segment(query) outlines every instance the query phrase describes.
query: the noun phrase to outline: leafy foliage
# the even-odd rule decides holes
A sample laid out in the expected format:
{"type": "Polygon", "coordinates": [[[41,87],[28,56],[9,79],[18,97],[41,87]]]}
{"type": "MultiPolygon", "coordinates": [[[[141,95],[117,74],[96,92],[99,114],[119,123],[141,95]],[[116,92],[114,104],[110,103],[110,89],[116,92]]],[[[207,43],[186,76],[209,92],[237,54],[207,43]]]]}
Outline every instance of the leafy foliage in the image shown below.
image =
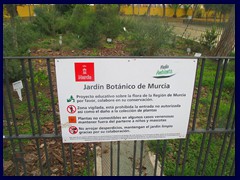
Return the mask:
{"type": "Polygon", "coordinates": [[[96,16],[96,15],[92,9],[90,9],[90,7],[86,5],[76,5],[74,9],[73,13],[71,17],[71,28],[73,32],[74,33],[78,35],[81,41],[81,48],[88,47],[95,47],[99,46],[100,42],[100,25],[96,16]]]}
{"type": "Polygon", "coordinates": [[[201,34],[200,39],[200,44],[201,44],[206,47],[210,50],[214,47],[215,47],[215,46],[217,42],[217,38],[219,34],[216,29],[216,27],[212,27],[209,31],[208,28],[205,33],[201,34]]]}
{"type": "Polygon", "coordinates": [[[132,30],[129,30],[130,48],[132,48],[132,55],[137,56],[151,56],[155,55],[161,46],[169,44],[172,42],[173,37],[171,34],[172,30],[167,24],[163,24],[159,22],[157,24],[154,20],[150,23],[145,23],[145,21],[141,20],[139,21],[131,22],[135,24],[134,25],[132,30]]]}
{"type": "Polygon", "coordinates": [[[56,32],[58,27],[57,24],[57,17],[60,15],[58,11],[57,12],[54,6],[50,6],[45,5],[38,7],[34,8],[34,13],[35,11],[36,16],[33,22],[41,32],[47,35],[55,35],[56,32]]]}
{"type": "Polygon", "coordinates": [[[73,10],[75,6],[74,4],[55,4],[55,7],[58,12],[62,15],[66,14],[67,13],[72,13],[73,10]]]}
{"type": "Polygon", "coordinates": [[[101,26],[101,33],[107,37],[112,38],[116,38],[119,34],[121,29],[119,17],[118,19],[118,6],[116,5],[96,5],[96,16],[101,26]]]}

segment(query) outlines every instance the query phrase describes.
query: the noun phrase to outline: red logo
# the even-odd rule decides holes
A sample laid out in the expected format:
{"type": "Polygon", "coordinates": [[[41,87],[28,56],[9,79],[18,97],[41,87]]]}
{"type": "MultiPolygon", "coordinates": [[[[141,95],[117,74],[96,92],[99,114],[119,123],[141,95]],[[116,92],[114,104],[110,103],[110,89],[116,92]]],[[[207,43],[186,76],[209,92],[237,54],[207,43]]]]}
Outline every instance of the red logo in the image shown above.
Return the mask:
{"type": "Polygon", "coordinates": [[[70,105],[67,107],[67,111],[72,114],[76,112],[76,107],[74,105],[70,105]]]}
{"type": "Polygon", "coordinates": [[[69,129],[70,134],[76,134],[78,131],[77,127],[73,126],[72,125],[69,129]]]}
{"type": "Polygon", "coordinates": [[[94,81],[94,63],[75,63],[75,81],[79,82],[94,81]]]}

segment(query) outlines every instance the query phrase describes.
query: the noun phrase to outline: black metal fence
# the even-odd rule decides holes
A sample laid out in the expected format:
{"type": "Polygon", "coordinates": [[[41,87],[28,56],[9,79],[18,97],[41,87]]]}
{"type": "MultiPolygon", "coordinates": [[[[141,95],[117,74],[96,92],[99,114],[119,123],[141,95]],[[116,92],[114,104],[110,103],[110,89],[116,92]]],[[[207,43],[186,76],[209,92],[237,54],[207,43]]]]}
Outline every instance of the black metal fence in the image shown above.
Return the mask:
{"type": "MultiPolygon", "coordinates": [[[[122,142],[116,142],[116,159],[113,158],[114,150],[114,142],[106,143],[109,149],[100,151],[102,144],[97,142],[95,143],[83,143],[63,144],[61,139],[60,124],[57,99],[54,59],[63,57],[7,57],[3,59],[4,68],[3,85],[3,103],[4,107],[3,128],[3,138],[4,176],[15,175],[19,176],[26,175],[71,175],[90,176],[107,175],[102,172],[104,168],[109,168],[109,175],[124,175],[120,168],[123,164],[120,151],[122,142]],[[22,80],[24,88],[22,90],[23,101],[18,100],[17,92],[13,91],[12,83],[18,80],[22,80]],[[109,165],[103,163],[97,158],[108,151],[109,165]]],[[[144,141],[138,141],[130,142],[133,144],[131,162],[131,175],[148,175],[152,176],[167,175],[225,175],[230,176],[235,175],[235,87],[235,58],[231,57],[199,57],[191,114],[189,121],[189,126],[186,139],[170,140],[144,141]],[[149,168],[143,166],[143,153],[147,148],[154,153],[153,174],[144,173],[144,169],[149,168]],[[136,159],[138,155],[135,151],[139,151],[139,163],[136,159]],[[140,143],[139,147],[136,143],[140,143]],[[160,167],[160,171],[156,170],[160,167]]],[[[93,58],[91,57],[64,57],[67,58],[93,58]]],[[[154,58],[177,58],[175,57],[151,57],[154,58]]],[[[187,59],[197,57],[180,57],[187,59]]],[[[109,58],[107,57],[97,57],[100,58],[109,58]]]]}

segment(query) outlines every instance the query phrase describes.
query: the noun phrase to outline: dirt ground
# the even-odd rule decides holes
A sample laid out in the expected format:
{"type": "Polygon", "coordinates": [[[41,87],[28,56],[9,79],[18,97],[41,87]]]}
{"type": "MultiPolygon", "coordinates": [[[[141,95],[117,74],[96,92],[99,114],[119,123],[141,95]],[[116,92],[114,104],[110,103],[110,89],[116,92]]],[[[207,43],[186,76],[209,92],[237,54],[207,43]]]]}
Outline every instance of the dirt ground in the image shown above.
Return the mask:
{"type": "MultiPolygon", "coordinates": [[[[169,22],[168,24],[173,27],[173,32],[178,35],[181,36],[194,40],[198,41],[201,35],[202,34],[208,30],[212,29],[211,28],[210,26],[194,25],[180,22],[169,22]]],[[[222,32],[222,29],[220,28],[217,29],[221,35],[222,32]]]]}

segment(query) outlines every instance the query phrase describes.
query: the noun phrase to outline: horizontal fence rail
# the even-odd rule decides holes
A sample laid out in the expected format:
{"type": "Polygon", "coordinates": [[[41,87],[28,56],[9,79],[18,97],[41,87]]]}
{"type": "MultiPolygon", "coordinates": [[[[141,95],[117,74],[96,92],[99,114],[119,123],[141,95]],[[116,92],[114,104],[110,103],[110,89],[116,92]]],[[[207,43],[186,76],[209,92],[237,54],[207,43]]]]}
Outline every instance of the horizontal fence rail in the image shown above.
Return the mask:
{"type": "Polygon", "coordinates": [[[53,175],[96,176],[106,175],[110,176],[118,176],[125,175],[122,169],[126,168],[131,170],[130,176],[135,176],[204,175],[235,176],[235,170],[235,57],[209,57],[205,56],[199,57],[92,57],[46,57],[40,56],[38,57],[3,57],[3,110],[4,114],[3,125],[3,135],[4,175],[7,176],[13,175],[20,176],[34,176],[39,175],[46,176],[53,175]],[[186,139],[143,141],[132,141],[127,144],[123,141],[98,143],[70,143],[66,144],[62,143],[62,139],[59,114],[54,60],[57,58],[65,59],[76,58],[82,58],[86,59],[97,58],[128,58],[132,59],[136,58],[189,59],[198,59],[198,62],[191,111],[186,139]],[[21,79],[23,84],[22,95],[23,99],[20,101],[16,91],[13,91],[12,83],[21,79]],[[132,147],[129,167],[121,160],[125,154],[121,153],[124,148],[129,145],[132,147]],[[145,155],[152,154],[152,172],[148,171],[149,167],[145,167],[145,155]],[[104,161],[104,157],[108,160],[108,164],[104,161]]]}

